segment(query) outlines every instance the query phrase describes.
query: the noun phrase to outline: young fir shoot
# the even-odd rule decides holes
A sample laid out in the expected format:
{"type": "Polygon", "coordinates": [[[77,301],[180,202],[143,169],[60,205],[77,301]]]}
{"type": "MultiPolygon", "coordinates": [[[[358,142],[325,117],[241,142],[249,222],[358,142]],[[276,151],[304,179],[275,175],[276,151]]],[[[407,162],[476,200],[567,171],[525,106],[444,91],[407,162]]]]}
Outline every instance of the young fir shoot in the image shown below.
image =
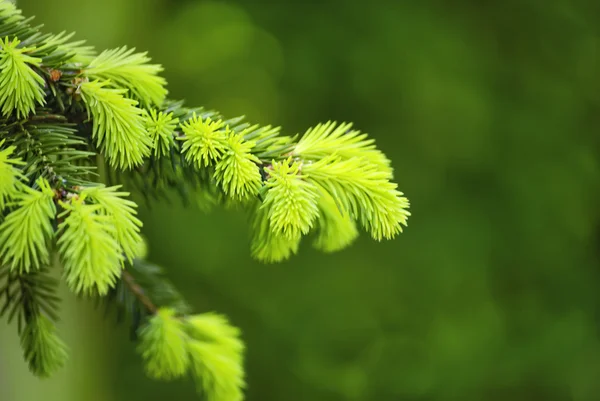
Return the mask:
{"type": "Polygon", "coordinates": [[[280,262],[297,253],[304,238],[310,236],[317,250],[336,252],[352,244],[362,227],[374,240],[393,239],[407,223],[409,203],[394,183],[391,163],[370,138],[346,123],[325,122],[307,130],[303,136],[282,136],[280,128],[250,124],[241,117],[227,118],[214,111],[185,107],[182,102],[169,100],[161,65],[153,64],[147,54],[123,47],[98,53],[81,42],[71,42],[72,34],[44,35],[8,0],[0,0],[0,315],[17,322],[24,357],[34,375],[48,377],[67,362],[67,349],[54,327],[58,307],[57,284],[49,269],[60,268],[63,280],[73,293],[99,299],[129,315],[146,373],[153,379],[170,380],[192,375],[202,396],[209,401],[241,401],[245,384],[243,364],[244,346],[239,332],[225,317],[211,313],[195,314],[159,268],[145,261],[145,248],[136,204],[128,198],[132,190],[150,199],[179,194],[187,201],[193,199],[201,206],[238,204],[247,210],[251,223],[251,256],[263,262],[280,262]]]}

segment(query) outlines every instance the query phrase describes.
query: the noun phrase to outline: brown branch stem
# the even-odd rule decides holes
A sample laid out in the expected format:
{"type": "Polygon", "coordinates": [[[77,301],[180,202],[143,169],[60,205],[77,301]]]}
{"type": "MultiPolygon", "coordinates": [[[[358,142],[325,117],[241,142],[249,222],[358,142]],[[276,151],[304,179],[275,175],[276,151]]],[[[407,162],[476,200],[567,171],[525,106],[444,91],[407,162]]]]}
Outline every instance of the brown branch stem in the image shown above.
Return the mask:
{"type": "Polygon", "coordinates": [[[134,295],[144,306],[151,314],[156,314],[158,308],[145,293],[142,287],[138,285],[134,277],[127,271],[123,270],[122,275],[122,279],[127,286],[134,295]]]}

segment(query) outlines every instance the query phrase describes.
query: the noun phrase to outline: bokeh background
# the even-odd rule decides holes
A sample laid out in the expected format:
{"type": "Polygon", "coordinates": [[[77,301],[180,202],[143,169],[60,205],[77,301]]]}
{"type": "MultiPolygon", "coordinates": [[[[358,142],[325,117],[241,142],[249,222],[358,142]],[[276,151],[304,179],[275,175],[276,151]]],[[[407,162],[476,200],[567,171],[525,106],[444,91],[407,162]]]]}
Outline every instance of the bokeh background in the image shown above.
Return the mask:
{"type": "MultiPolygon", "coordinates": [[[[393,161],[397,180],[412,203],[408,229],[396,241],[377,243],[364,236],[351,248],[333,255],[322,255],[306,244],[296,258],[278,265],[263,265],[250,260],[247,225],[243,215],[218,209],[208,214],[178,205],[157,204],[142,211],[152,261],[162,264],[198,311],[215,310],[228,315],[243,331],[247,347],[248,401],[390,401],[494,400],[600,401],[600,209],[599,204],[600,162],[600,6],[593,0],[415,1],[320,1],[18,0],[19,6],[52,31],[74,31],[101,50],[126,44],[149,51],[154,61],[165,65],[171,96],[216,109],[230,116],[243,114],[256,123],[282,125],[286,133],[301,133],[310,126],[325,120],[351,121],[372,136],[393,161]]],[[[61,328],[72,349],[69,365],[50,381],[38,381],[28,375],[13,328],[0,327],[0,401],[124,401],[197,399],[192,382],[156,383],[146,379],[125,327],[115,326],[85,304],[74,304],[67,294],[61,328]]]]}

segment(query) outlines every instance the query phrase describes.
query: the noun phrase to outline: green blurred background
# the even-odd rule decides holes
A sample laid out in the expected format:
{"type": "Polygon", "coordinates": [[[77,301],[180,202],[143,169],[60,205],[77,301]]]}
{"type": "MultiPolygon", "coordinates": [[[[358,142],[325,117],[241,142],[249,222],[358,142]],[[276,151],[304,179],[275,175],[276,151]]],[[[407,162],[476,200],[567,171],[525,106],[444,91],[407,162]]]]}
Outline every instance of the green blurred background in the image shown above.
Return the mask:
{"type": "MultiPolygon", "coordinates": [[[[150,259],[167,267],[169,275],[199,311],[215,310],[228,315],[243,331],[247,347],[248,401],[536,400],[553,401],[600,401],[600,209],[598,205],[600,174],[600,52],[600,8],[597,1],[556,0],[454,1],[404,1],[372,2],[335,0],[298,2],[167,0],[18,0],[18,5],[52,31],[73,30],[99,49],[127,45],[150,51],[154,61],[165,65],[171,96],[216,109],[230,116],[245,114],[254,123],[283,125],[285,133],[302,133],[308,126],[330,119],[355,122],[357,127],[371,134],[392,160],[400,187],[412,202],[409,227],[396,241],[377,243],[364,236],[351,248],[333,255],[319,254],[306,243],[297,257],[280,265],[262,265],[249,259],[248,227],[242,214],[216,210],[209,214],[175,205],[159,204],[142,212],[150,248],[150,259]]],[[[71,362],[54,379],[41,382],[28,376],[13,328],[0,327],[0,401],[197,400],[192,382],[158,383],[146,379],[125,327],[114,326],[87,305],[75,304],[67,295],[61,328],[71,347],[71,362]]]]}

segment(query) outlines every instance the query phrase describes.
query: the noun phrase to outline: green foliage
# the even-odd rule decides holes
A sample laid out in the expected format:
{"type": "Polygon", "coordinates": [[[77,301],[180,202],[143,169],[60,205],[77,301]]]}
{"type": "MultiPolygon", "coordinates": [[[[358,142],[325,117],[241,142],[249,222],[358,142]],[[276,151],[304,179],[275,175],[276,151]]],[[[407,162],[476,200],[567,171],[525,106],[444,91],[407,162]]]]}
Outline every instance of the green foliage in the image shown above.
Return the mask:
{"type": "Polygon", "coordinates": [[[217,121],[212,121],[210,117],[203,119],[194,113],[193,117],[181,125],[184,135],[185,136],[176,138],[183,141],[182,151],[185,155],[187,161],[194,164],[199,168],[206,167],[219,160],[226,151],[227,147],[226,143],[227,139],[228,129],[221,120],[217,121]]]}
{"type": "Polygon", "coordinates": [[[34,48],[21,47],[19,49],[20,41],[16,39],[11,40],[4,38],[0,43],[0,85],[3,89],[0,92],[0,105],[3,116],[9,116],[15,112],[18,118],[22,118],[27,116],[35,111],[36,104],[43,105],[45,101],[43,88],[44,80],[32,67],[39,67],[41,63],[41,59],[29,56],[27,53],[32,51],[34,48]]]}
{"type": "Polygon", "coordinates": [[[22,169],[22,173],[30,182],[34,181],[37,177],[41,177],[53,183],[62,179],[65,184],[75,186],[89,182],[89,177],[94,175],[95,166],[90,163],[90,158],[96,154],[84,149],[87,145],[86,140],[80,137],[73,125],[68,123],[65,117],[57,115],[45,115],[42,121],[34,120],[23,124],[10,135],[9,139],[16,149],[15,154],[20,158],[27,161],[22,169]],[[47,119],[53,122],[43,121],[47,119]]]}
{"type": "Polygon", "coordinates": [[[60,338],[57,336],[55,326],[49,319],[42,315],[36,315],[28,323],[20,338],[22,348],[25,350],[24,357],[28,364],[31,371],[37,376],[44,378],[50,376],[64,365],[68,357],[67,348],[60,338]]]}
{"type": "Polygon", "coordinates": [[[349,213],[342,212],[331,195],[325,191],[321,190],[318,204],[321,218],[317,235],[314,242],[316,248],[325,252],[336,252],[350,245],[359,235],[355,221],[350,217],[349,213]]]}
{"type": "Polygon", "coordinates": [[[139,244],[144,242],[140,235],[140,230],[142,223],[135,215],[137,206],[134,202],[126,198],[130,194],[127,192],[116,192],[121,186],[108,187],[98,186],[81,189],[80,196],[84,199],[88,199],[100,206],[99,214],[110,217],[110,225],[114,227],[115,233],[115,238],[119,244],[122,251],[126,258],[130,261],[137,255],[139,244]]]}
{"type": "Polygon", "coordinates": [[[242,391],[245,385],[244,373],[242,363],[244,347],[239,338],[239,330],[231,326],[224,317],[214,314],[201,314],[187,318],[186,322],[189,326],[191,339],[188,345],[193,367],[193,374],[200,392],[210,401],[217,401],[221,400],[236,401],[243,399],[242,391]]]}
{"type": "Polygon", "coordinates": [[[100,204],[92,204],[84,203],[85,195],[73,197],[70,203],[60,202],[65,211],[58,216],[65,219],[58,227],[60,235],[57,245],[65,271],[67,285],[76,293],[106,295],[118,279],[123,262],[123,255],[117,239],[117,231],[113,216],[106,214],[105,208],[100,204]]]}
{"type": "Polygon", "coordinates": [[[86,70],[86,75],[91,79],[98,79],[110,81],[115,88],[126,88],[130,90],[133,97],[145,105],[150,106],[160,106],[165,100],[167,93],[165,86],[166,82],[164,78],[157,75],[163,70],[162,66],[153,64],[147,64],[150,60],[146,53],[134,53],[136,49],[127,49],[127,47],[123,47],[118,49],[104,51],[90,62],[86,70]]]}
{"type": "Polygon", "coordinates": [[[158,112],[154,109],[151,109],[145,120],[145,125],[149,135],[152,139],[153,156],[156,157],[167,156],[170,150],[174,145],[174,132],[178,123],[178,119],[173,117],[173,113],[158,112]]]}
{"type": "Polygon", "coordinates": [[[223,156],[216,165],[215,170],[215,179],[221,186],[225,194],[236,200],[243,200],[256,195],[260,189],[262,183],[262,179],[257,164],[261,164],[259,158],[250,152],[255,145],[253,141],[244,141],[243,134],[237,134],[229,133],[226,142],[227,147],[223,156]]]}
{"type": "Polygon", "coordinates": [[[242,390],[245,385],[242,363],[244,347],[239,338],[239,330],[231,326],[224,317],[210,313],[184,317],[178,316],[173,309],[161,308],[140,330],[139,352],[144,360],[146,372],[151,378],[169,380],[182,377],[191,369],[199,390],[208,400],[229,400],[234,401],[242,399],[242,390]]]}
{"type": "Polygon", "coordinates": [[[266,169],[269,176],[266,185],[268,189],[266,193],[264,202],[262,207],[266,208],[271,230],[277,236],[282,236],[290,240],[298,238],[304,234],[308,234],[313,226],[315,220],[319,215],[317,202],[318,196],[317,187],[305,179],[300,170],[300,163],[286,160],[281,162],[273,161],[271,167],[266,169]]]}
{"type": "Polygon", "coordinates": [[[305,165],[303,170],[308,176],[307,180],[322,188],[335,197],[341,210],[360,221],[376,240],[392,238],[401,231],[410,213],[406,211],[409,205],[408,201],[397,189],[397,184],[389,181],[388,172],[378,169],[376,165],[363,158],[342,159],[335,153],[314,163],[305,165]]]}
{"type": "Polygon", "coordinates": [[[21,175],[20,171],[16,167],[16,165],[25,164],[19,159],[11,157],[15,150],[15,146],[10,146],[2,149],[5,142],[4,138],[3,140],[0,140],[0,210],[4,209],[7,200],[10,200],[16,193],[18,188],[17,185],[20,181],[21,175]]]}
{"type": "Polygon", "coordinates": [[[189,366],[189,357],[187,347],[188,336],[185,330],[183,322],[175,316],[175,312],[171,309],[165,308],[158,311],[140,331],[140,337],[139,350],[144,360],[146,373],[151,377],[157,379],[166,379],[168,380],[181,377],[186,373],[189,366]]]}
{"type": "Polygon", "coordinates": [[[143,110],[137,107],[137,101],[123,96],[127,93],[127,89],[118,89],[108,88],[109,82],[105,81],[89,81],[80,83],[79,88],[81,96],[92,116],[93,122],[93,134],[96,144],[107,158],[111,166],[123,169],[131,168],[142,163],[144,159],[151,151],[152,142],[145,129],[143,110]]]}
{"type": "Polygon", "coordinates": [[[356,130],[352,130],[352,123],[345,123],[338,125],[334,122],[327,122],[308,129],[298,142],[294,150],[294,154],[306,159],[313,160],[319,160],[335,153],[343,159],[362,158],[377,166],[379,170],[389,172],[390,178],[392,174],[391,165],[389,160],[380,150],[376,148],[374,139],[368,137],[368,135],[356,130]]]}
{"type": "Polygon", "coordinates": [[[62,268],[62,278],[72,292],[116,307],[119,316],[127,315],[148,375],[156,379],[175,379],[191,373],[202,396],[209,401],[241,401],[245,384],[243,364],[244,347],[238,330],[219,314],[191,314],[191,308],[158,267],[144,260],[145,248],[135,202],[129,199],[130,192],[138,192],[149,200],[176,194],[203,207],[217,205],[237,205],[249,211],[252,229],[251,256],[265,262],[281,262],[298,252],[303,236],[315,234],[314,246],[328,253],[350,245],[358,235],[357,220],[376,240],[395,237],[406,223],[408,203],[393,181],[390,161],[374,146],[374,141],[347,124],[326,123],[308,130],[303,137],[282,135],[281,128],[248,123],[243,117],[227,118],[214,111],[185,107],[182,102],[169,100],[161,66],[153,64],[147,55],[124,47],[95,54],[92,49],[68,34],[43,34],[5,0],[0,0],[0,196],[0,279],[5,280],[0,293],[5,298],[0,315],[16,316],[26,361],[34,374],[46,377],[66,362],[66,348],[56,336],[53,322],[57,317],[56,283],[46,273],[53,261],[62,268]]]}
{"type": "Polygon", "coordinates": [[[287,259],[298,252],[301,240],[301,236],[291,238],[277,234],[272,230],[270,221],[267,210],[259,205],[254,213],[252,224],[253,228],[252,232],[251,251],[253,257],[261,261],[270,263],[279,262],[287,259]]]}
{"type": "Polygon", "coordinates": [[[48,242],[53,232],[52,222],[56,213],[56,208],[53,199],[55,194],[46,180],[40,178],[37,183],[41,190],[36,190],[27,186],[20,186],[21,192],[15,195],[14,209],[6,216],[0,227],[0,261],[14,269],[27,272],[38,269],[43,265],[48,264],[50,256],[48,242]]]}
{"type": "Polygon", "coordinates": [[[0,270],[0,300],[4,300],[0,303],[0,317],[6,315],[9,323],[15,318],[17,319],[18,332],[22,333],[27,326],[32,317],[43,314],[55,320],[57,319],[57,314],[59,299],[56,293],[58,282],[51,274],[48,268],[42,268],[38,270],[27,273],[13,271],[8,267],[2,267],[0,270]]]}

